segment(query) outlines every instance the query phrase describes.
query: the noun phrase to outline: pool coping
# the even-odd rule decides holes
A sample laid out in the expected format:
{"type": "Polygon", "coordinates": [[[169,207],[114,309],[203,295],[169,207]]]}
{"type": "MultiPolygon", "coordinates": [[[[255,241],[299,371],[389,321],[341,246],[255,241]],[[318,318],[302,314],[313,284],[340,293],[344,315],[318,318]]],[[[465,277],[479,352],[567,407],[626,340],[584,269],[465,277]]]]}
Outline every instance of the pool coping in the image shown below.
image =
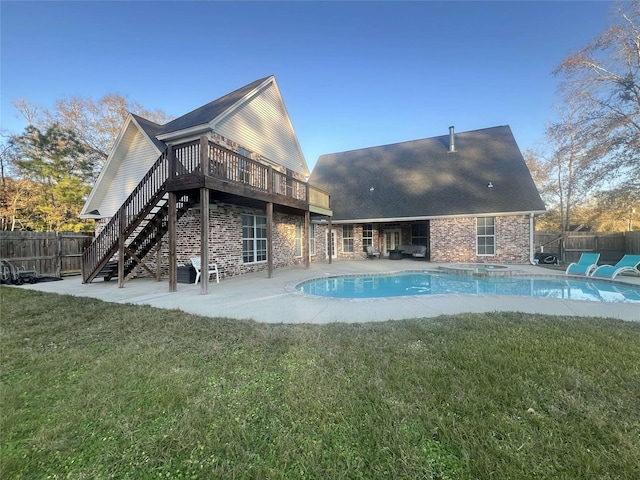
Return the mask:
{"type": "MultiPolygon", "coordinates": [[[[331,264],[316,261],[307,269],[301,266],[276,269],[272,279],[264,272],[222,279],[220,283],[209,283],[209,295],[201,295],[200,285],[178,284],[178,292],[168,292],[168,282],[165,278],[159,282],[149,278],[132,279],[119,289],[116,282],[98,281],[83,285],[79,277],[68,277],[61,281],[6,288],[24,288],[55,293],[91,297],[109,302],[146,305],[168,309],[175,309],[212,318],[221,317],[252,320],[264,323],[300,323],[323,324],[338,322],[353,323],[435,317],[442,315],[504,311],[590,317],[603,317],[640,322],[640,311],[637,304],[610,303],[576,300],[551,299],[515,296],[481,295],[474,294],[454,295],[408,296],[379,299],[339,299],[291,293],[290,288],[306,280],[334,275],[377,273],[412,270],[420,271],[435,269],[441,264],[423,262],[418,269],[414,260],[409,259],[390,262],[384,260],[335,261],[331,264]]],[[[528,275],[563,277],[560,273],[554,274],[544,267],[529,265],[512,265],[528,275]]],[[[640,284],[640,277],[626,277],[613,283],[640,284]]]]}
{"type": "MultiPolygon", "coordinates": [[[[472,277],[480,279],[494,278],[535,277],[542,280],[547,279],[553,279],[562,280],[573,279],[582,281],[591,279],[596,283],[607,283],[613,285],[628,285],[636,287],[633,283],[603,278],[594,278],[585,276],[553,274],[546,272],[532,273],[507,266],[510,270],[508,275],[490,275],[476,274],[472,275],[455,272],[445,266],[441,266],[436,269],[406,269],[363,274],[332,274],[326,273],[321,276],[309,278],[299,281],[287,283],[284,288],[288,293],[310,298],[334,300],[350,302],[369,301],[384,301],[390,299],[403,299],[419,296],[431,297],[456,295],[465,296],[497,296],[528,298],[548,298],[524,295],[504,295],[461,293],[418,295],[395,295],[391,297],[377,297],[355,298],[333,297],[313,294],[300,291],[297,287],[304,283],[320,280],[333,278],[391,276],[406,273],[440,273],[444,275],[457,275],[461,277],[472,277]]],[[[620,303],[640,305],[640,303],[632,301],[628,302],[599,302],[592,300],[575,300],[584,302],[614,304],[620,303]]]]}

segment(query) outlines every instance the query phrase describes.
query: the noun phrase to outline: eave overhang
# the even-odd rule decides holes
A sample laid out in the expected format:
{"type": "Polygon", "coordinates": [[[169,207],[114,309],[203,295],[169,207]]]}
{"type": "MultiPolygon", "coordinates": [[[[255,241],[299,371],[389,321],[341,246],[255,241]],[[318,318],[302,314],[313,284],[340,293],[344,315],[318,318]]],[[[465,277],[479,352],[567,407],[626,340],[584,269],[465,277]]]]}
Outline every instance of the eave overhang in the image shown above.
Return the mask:
{"type": "Polygon", "coordinates": [[[547,210],[538,210],[536,211],[506,212],[473,213],[450,215],[442,215],[403,217],[375,218],[362,218],[354,219],[332,220],[332,224],[349,224],[372,223],[384,223],[405,222],[424,221],[428,220],[445,219],[465,218],[474,217],[490,217],[509,216],[534,215],[545,213],[547,210]]]}
{"type": "Polygon", "coordinates": [[[122,144],[123,139],[128,129],[132,126],[138,130],[156,152],[158,158],[162,153],[143,128],[139,124],[136,120],[133,115],[129,114],[123,126],[119,132],[113,147],[99,174],[93,187],[79,215],[80,219],[100,219],[109,216],[99,213],[89,213],[96,212],[96,206],[92,205],[95,196],[101,187],[101,184],[114,168],[118,169],[119,165],[114,167],[114,158],[121,154],[122,144]]]}
{"type": "Polygon", "coordinates": [[[174,139],[181,139],[184,137],[196,135],[209,132],[211,129],[211,123],[206,123],[184,129],[166,133],[156,136],[157,139],[168,143],[174,139]]]}

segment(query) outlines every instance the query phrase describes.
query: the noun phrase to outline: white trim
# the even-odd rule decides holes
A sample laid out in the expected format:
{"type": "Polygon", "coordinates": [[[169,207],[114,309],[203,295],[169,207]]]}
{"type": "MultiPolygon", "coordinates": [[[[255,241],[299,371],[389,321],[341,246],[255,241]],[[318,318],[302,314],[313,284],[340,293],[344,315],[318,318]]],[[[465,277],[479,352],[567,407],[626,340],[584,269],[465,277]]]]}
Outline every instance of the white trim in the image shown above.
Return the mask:
{"type": "Polygon", "coordinates": [[[221,113],[206,123],[180,130],[177,130],[159,135],[156,138],[164,141],[172,138],[176,138],[199,133],[211,130],[215,130],[215,125],[221,120],[236,110],[237,110],[238,106],[251,97],[255,95],[257,91],[261,89],[272,81],[275,83],[275,76],[270,76],[263,82],[254,89],[250,91],[237,101],[231,105],[221,113]]]}
{"type": "MultiPolygon", "coordinates": [[[[498,255],[497,248],[497,238],[498,238],[496,221],[495,220],[495,216],[479,216],[475,218],[475,255],[479,257],[494,257],[498,255]],[[493,235],[478,235],[478,222],[479,218],[491,218],[493,223],[493,235]],[[493,253],[479,253],[479,246],[478,241],[480,237],[485,238],[491,237],[493,240],[493,253]]],[[[486,225],[483,225],[483,228],[486,228],[486,225]]]]}
{"type": "Polygon", "coordinates": [[[325,232],[325,258],[338,259],[337,244],[337,237],[335,228],[330,231],[327,229],[325,232]],[[333,255],[331,255],[331,251],[333,251],[333,255]]]}
{"type": "Polygon", "coordinates": [[[528,215],[545,212],[545,210],[539,211],[504,212],[496,213],[472,213],[451,215],[433,216],[398,217],[380,218],[367,218],[343,220],[332,220],[332,224],[343,224],[352,223],[356,224],[361,223],[380,223],[401,222],[405,222],[427,220],[443,219],[487,217],[490,216],[496,217],[513,216],[528,215]]]}
{"type": "Polygon", "coordinates": [[[208,131],[212,128],[209,123],[199,125],[190,127],[185,129],[177,130],[170,132],[162,134],[156,136],[157,140],[166,141],[176,138],[181,138],[190,135],[197,135],[208,131]]]}
{"type": "Polygon", "coordinates": [[[106,173],[112,166],[113,160],[120,147],[122,141],[130,125],[134,126],[142,136],[156,152],[158,157],[162,154],[151,138],[135,119],[132,114],[129,113],[122,128],[120,130],[115,140],[114,145],[97,178],[91,191],[88,196],[82,209],[79,215],[80,219],[98,219],[107,217],[107,215],[91,215],[86,211],[93,199],[96,193],[100,188],[101,183],[106,173]]]}
{"type": "Polygon", "coordinates": [[[532,211],[530,214],[530,219],[529,223],[530,227],[530,245],[529,247],[530,251],[529,260],[532,265],[535,265],[534,259],[535,255],[534,250],[534,214],[532,211]]]}
{"type": "Polygon", "coordinates": [[[398,228],[387,228],[382,230],[382,250],[384,255],[389,255],[389,251],[396,248],[400,245],[402,245],[402,229],[398,228]],[[390,245],[387,241],[387,237],[391,238],[391,236],[397,234],[398,238],[398,244],[390,245]]]}
{"type": "Polygon", "coordinates": [[[213,126],[233,112],[243,103],[249,98],[254,96],[257,92],[263,88],[271,82],[275,82],[275,77],[272,75],[259,85],[249,92],[236,102],[230,106],[216,117],[210,120],[209,125],[213,126]]]}
{"type": "Polygon", "coordinates": [[[311,175],[309,174],[311,173],[300,145],[291,120],[280,91],[274,76],[272,76],[273,85],[275,89],[285,114],[286,121],[287,121],[293,135],[294,141],[303,164],[301,165],[306,173],[307,177],[311,175]]]}
{"type": "MultiPolygon", "coordinates": [[[[282,111],[282,117],[284,121],[283,128],[288,129],[287,135],[291,137],[293,150],[295,149],[296,160],[300,160],[294,165],[287,165],[283,159],[275,160],[268,160],[275,165],[284,166],[304,175],[308,178],[310,171],[297,137],[276,80],[274,76],[270,76],[269,78],[233,105],[211,120],[209,124],[212,130],[216,132],[223,132],[227,130],[225,136],[239,144],[243,144],[237,136],[239,132],[230,132],[224,126],[225,122],[245,105],[250,103],[265,93],[273,90],[277,108],[282,111]]],[[[252,150],[264,157],[269,152],[263,151],[256,152],[253,148],[252,150]]],[[[250,145],[244,145],[246,148],[250,145]]]]}

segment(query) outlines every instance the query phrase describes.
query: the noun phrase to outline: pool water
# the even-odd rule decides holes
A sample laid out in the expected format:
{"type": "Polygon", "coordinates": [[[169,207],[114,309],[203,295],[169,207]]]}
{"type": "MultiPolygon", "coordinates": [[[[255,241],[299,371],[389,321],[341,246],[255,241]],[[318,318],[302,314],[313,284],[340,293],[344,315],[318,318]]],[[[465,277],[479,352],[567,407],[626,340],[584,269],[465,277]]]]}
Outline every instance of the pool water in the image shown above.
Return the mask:
{"type": "Polygon", "coordinates": [[[307,281],[297,285],[296,290],[306,294],[335,298],[358,299],[421,295],[462,294],[491,295],[507,295],[620,303],[640,303],[640,286],[629,285],[617,282],[595,281],[587,278],[583,279],[556,277],[527,277],[521,276],[499,277],[481,277],[424,271],[426,272],[409,272],[384,275],[326,277],[307,281]]]}

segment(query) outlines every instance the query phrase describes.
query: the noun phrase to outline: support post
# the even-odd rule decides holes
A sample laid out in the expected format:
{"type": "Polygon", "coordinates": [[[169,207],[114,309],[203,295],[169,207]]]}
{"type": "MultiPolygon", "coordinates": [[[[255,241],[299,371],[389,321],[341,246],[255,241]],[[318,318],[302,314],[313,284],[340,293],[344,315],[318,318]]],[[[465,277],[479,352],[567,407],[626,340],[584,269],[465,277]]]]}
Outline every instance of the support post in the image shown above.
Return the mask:
{"type": "Polygon", "coordinates": [[[125,214],[126,210],[121,207],[119,212],[120,214],[119,219],[118,250],[118,287],[123,289],[124,283],[124,273],[125,251],[125,214]]]}
{"type": "Polygon", "coordinates": [[[209,278],[209,230],[210,226],[209,217],[209,201],[210,193],[208,188],[204,187],[200,188],[201,220],[201,236],[200,240],[201,256],[201,274],[200,278],[201,288],[201,294],[204,295],[208,294],[209,278]]]}
{"type": "Polygon", "coordinates": [[[155,273],[156,281],[161,281],[161,252],[162,240],[158,241],[158,243],[156,249],[156,271],[155,273]]]}
{"type": "Polygon", "coordinates": [[[304,221],[303,246],[303,251],[305,268],[309,269],[310,263],[310,212],[305,210],[304,221]]]}
{"type": "Polygon", "coordinates": [[[329,259],[329,264],[333,263],[332,262],[332,249],[333,245],[332,236],[332,222],[331,217],[328,217],[328,248],[327,248],[329,259]]]}
{"type": "Polygon", "coordinates": [[[208,151],[208,138],[203,134],[200,138],[200,161],[201,171],[203,175],[208,176],[210,172],[210,165],[208,151]]]}
{"type": "Polygon", "coordinates": [[[169,170],[169,177],[172,181],[176,176],[177,166],[173,146],[171,143],[167,145],[167,150],[169,170]]]}
{"type": "Polygon", "coordinates": [[[168,229],[169,253],[168,258],[169,280],[169,291],[173,292],[177,291],[177,195],[173,192],[169,192],[168,205],[168,229]]]}
{"type": "Polygon", "coordinates": [[[272,278],[273,274],[273,237],[272,239],[273,231],[273,203],[268,201],[266,208],[267,248],[268,278],[272,278]]]}

